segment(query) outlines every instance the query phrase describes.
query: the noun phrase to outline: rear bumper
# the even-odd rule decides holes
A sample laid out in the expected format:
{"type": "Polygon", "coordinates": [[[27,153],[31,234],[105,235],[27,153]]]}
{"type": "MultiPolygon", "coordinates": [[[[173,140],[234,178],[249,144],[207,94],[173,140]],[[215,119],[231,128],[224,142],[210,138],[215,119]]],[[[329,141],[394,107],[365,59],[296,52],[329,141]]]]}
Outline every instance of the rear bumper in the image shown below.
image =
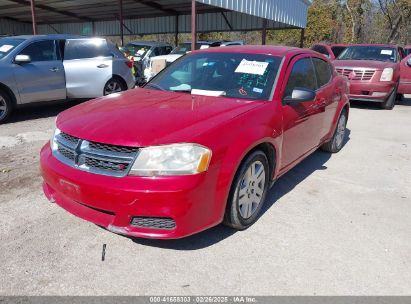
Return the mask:
{"type": "Polygon", "coordinates": [[[393,91],[396,85],[396,82],[372,82],[354,81],[350,81],[350,92],[349,96],[350,100],[355,100],[377,102],[384,102],[392,91],[393,91]]]}
{"type": "Polygon", "coordinates": [[[212,190],[216,187],[213,172],[189,176],[155,178],[151,177],[133,177],[129,176],[121,178],[98,175],[78,170],[62,163],[52,156],[49,143],[42,148],[40,157],[41,171],[44,180],[43,185],[43,190],[47,198],[74,215],[104,227],[113,232],[120,234],[136,237],[170,239],[184,237],[201,231],[216,225],[222,221],[222,216],[215,216],[215,195],[212,190]],[[133,217],[143,217],[172,219],[176,226],[172,229],[160,229],[140,227],[131,224],[133,217]]]}

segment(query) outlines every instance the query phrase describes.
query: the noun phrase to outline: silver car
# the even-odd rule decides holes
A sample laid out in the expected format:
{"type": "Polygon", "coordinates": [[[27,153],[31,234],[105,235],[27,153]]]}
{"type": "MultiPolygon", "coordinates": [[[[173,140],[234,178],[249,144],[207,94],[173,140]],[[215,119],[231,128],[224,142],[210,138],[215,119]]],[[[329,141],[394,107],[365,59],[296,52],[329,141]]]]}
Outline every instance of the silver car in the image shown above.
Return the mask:
{"type": "Polygon", "coordinates": [[[80,98],[93,98],[129,89],[135,87],[135,80],[131,70],[132,64],[114,45],[102,38],[87,38],[79,36],[61,35],[40,35],[36,36],[20,36],[8,37],[0,39],[0,123],[7,119],[14,108],[19,105],[43,101],[53,101],[80,98]]]}

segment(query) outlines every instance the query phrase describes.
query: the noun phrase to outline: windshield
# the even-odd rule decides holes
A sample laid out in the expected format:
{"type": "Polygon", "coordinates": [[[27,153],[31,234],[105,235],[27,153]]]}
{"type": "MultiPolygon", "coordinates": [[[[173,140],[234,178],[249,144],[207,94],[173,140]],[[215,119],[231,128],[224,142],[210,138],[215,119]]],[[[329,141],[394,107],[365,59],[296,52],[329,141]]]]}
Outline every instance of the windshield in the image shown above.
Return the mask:
{"type": "Polygon", "coordinates": [[[331,48],[333,53],[335,57],[337,57],[347,48],[344,46],[334,46],[332,47],[331,48]]]}
{"type": "Polygon", "coordinates": [[[136,44],[127,44],[124,48],[126,53],[130,51],[130,55],[134,57],[139,57],[143,58],[151,48],[151,46],[140,44],[142,45],[136,44]]]}
{"type": "Polygon", "coordinates": [[[234,53],[206,52],[208,53],[191,54],[183,57],[171,65],[146,85],[146,87],[165,91],[182,92],[200,95],[219,96],[259,100],[268,100],[271,95],[274,83],[282,58],[278,57],[263,55],[234,53]]]}
{"type": "Polygon", "coordinates": [[[1,38],[3,39],[0,39],[0,59],[4,57],[8,54],[16,47],[24,41],[24,39],[5,38],[1,38]]]}
{"type": "Polygon", "coordinates": [[[405,48],[404,51],[405,51],[405,55],[407,56],[411,54],[411,48],[405,48]]]}
{"type": "Polygon", "coordinates": [[[349,46],[343,51],[337,59],[340,60],[365,60],[384,61],[397,62],[397,53],[395,48],[386,47],[382,46],[349,46]]]}

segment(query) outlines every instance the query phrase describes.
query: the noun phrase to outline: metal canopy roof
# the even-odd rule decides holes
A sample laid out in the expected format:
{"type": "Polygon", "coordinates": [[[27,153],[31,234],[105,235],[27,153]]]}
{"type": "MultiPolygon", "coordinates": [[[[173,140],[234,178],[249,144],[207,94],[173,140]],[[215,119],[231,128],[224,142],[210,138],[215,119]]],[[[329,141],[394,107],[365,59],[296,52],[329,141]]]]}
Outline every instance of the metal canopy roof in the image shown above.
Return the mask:
{"type": "MultiPolygon", "coordinates": [[[[311,0],[197,0],[198,32],[221,31],[240,31],[261,29],[263,18],[267,19],[267,28],[302,28],[306,27],[307,11],[311,0]]],[[[36,18],[39,25],[39,33],[57,33],[115,35],[119,35],[119,10],[118,1],[114,0],[36,0],[36,18]],[[86,27],[89,32],[84,32],[86,27]]],[[[191,0],[122,0],[123,4],[124,34],[140,34],[173,33],[177,30],[181,33],[190,31],[191,0]]],[[[29,0],[0,0],[0,34],[13,29],[12,34],[30,33],[31,15],[29,0]]]]}

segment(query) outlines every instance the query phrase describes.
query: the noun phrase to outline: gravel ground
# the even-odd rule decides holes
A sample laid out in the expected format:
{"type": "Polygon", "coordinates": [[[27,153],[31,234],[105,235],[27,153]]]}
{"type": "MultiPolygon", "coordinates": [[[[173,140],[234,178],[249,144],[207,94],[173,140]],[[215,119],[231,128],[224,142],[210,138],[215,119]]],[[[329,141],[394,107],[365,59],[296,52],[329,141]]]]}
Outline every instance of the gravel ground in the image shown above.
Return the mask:
{"type": "Polygon", "coordinates": [[[114,234],[73,216],[54,204],[50,204],[42,194],[39,170],[39,149],[50,137],[56,115],[70,104],[26,108],[19,111],[9,123],[0,126],[0,280],[0,295],[217,295],[410,295],[411,288],[411,100],[401,102],[393,111],[381,111],[370,105],[356,105],[352,108],[348,126],[350,131],[346,145],[340,153],[332,156],[322,152],[316,152],[278,181],[269,193],[263,215],[258,222],[246,231],[238,232],[219,226],[189,238],[174,241],[134,240],[114,234]],[[107,244],[105,262],[101,260],[102,244],[107,244]]]}

